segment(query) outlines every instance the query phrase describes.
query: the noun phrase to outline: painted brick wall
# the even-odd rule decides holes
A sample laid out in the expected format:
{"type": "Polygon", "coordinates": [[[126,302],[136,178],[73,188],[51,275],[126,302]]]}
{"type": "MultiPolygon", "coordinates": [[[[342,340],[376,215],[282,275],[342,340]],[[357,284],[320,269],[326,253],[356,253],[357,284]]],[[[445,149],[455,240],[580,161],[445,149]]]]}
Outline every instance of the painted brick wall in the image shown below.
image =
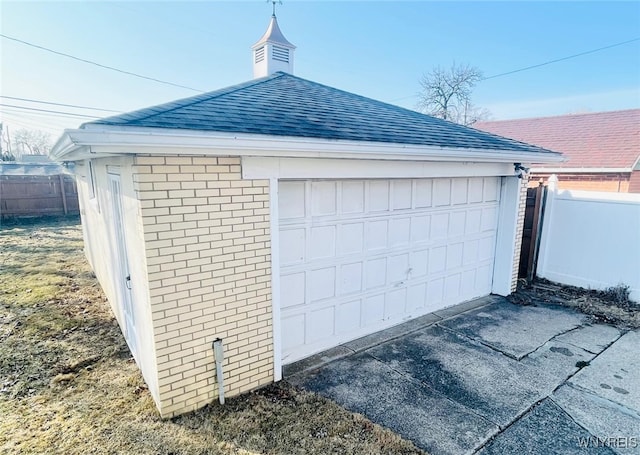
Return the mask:
{"type": "Polygon", "coordinates": [[[516,230],[517,234],[513,262],[511,285],[511,292],[515,292],[517,288],[517,283],[519,271],[520,255],[521,251],[525,217],[528,182],[526,175],[521,180],[519,201],[517,218],[518,217],[516,230]]]}
{"type": "Polygon", "coordinates": [[[273,368],[269,210],[269,180],[242,180],[239,157],[181,157],[137,156],[134,167],[134,184],[140,200],[142,227],[145,239],[150,298],[158,368],[159,406],[162,417],[170,417],[202,407],[218,397],[214,359],[211,344],[218,337],[223,339],[225,352],[224,371],[225,395],[233,396],[273,381],[273,368]]]}

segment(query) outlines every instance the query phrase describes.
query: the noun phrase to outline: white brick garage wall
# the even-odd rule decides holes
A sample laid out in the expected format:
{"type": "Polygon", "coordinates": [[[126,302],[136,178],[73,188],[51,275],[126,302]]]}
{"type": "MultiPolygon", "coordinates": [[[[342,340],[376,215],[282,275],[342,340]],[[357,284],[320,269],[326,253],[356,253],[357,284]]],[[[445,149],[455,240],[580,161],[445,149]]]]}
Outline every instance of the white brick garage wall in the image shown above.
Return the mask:
{"type": "Polygon", "coordinates": [[[282,362],[286,364],[346,341],[448,306],[491,293],[501,188],[499,177],[469,178],[283,181],[279,182],[279,249],[281,297],[282,362]]]}

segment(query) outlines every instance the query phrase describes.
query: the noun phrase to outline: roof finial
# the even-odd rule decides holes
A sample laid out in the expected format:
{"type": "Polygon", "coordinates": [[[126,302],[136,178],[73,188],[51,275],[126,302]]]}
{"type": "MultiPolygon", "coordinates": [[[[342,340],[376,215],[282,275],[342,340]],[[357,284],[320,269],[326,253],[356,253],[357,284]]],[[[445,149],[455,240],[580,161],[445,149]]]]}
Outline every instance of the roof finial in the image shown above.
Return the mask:
{"type": "Polygon", "coordinates": [[[267,0],[267,2],[271,2],[273,6],[272,17],[276,17],[276,3],[282,5],[282,1],[280,0],[267,0]]]}

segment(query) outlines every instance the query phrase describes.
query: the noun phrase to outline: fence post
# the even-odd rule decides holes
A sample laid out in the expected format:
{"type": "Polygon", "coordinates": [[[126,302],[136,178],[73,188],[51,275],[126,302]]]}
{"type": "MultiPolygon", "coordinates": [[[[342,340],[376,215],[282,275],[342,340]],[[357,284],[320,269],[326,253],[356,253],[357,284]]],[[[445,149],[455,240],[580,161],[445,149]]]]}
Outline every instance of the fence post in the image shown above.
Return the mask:
{"type": "Polygon", "coordinates": [[[68,216],[68,209],[66,195],[65,187],[64,178],[63,174],[59,174],[60,188],[62,199],[64,214],[68,216]]]}
{"type": "Polygon", "coordinates": [[[535,277],[535,268],[539,251],[541,218],[543,207],[544,184],[541,179],[538,186],[535,190],[535,197],[530,240],[529,249],[527,269],[527,281],[532,282],[535,277]]]}
{"type": "Polygon", "coordinates": [[[545,277],[546,273],[546,265],[547,258],[549,233],[552,228],[553,215],[555,202],[555,199],[558,193],[558,177],[554,173],[548,178],[547,192],[544,211],[542,221],[542,229],[536,269],[536,276],[545,277]]]}

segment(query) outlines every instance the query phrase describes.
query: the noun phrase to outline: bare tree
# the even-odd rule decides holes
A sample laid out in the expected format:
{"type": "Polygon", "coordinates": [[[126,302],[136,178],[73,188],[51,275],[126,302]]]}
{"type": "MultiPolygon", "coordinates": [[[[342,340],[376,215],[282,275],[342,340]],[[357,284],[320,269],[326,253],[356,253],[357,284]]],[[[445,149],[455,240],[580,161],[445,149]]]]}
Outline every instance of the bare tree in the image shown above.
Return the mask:
{"type": "Polygon", "coordinates": [[[491,115],[487,110],[474,106],[471,101],[471,92],[476,83],[482,79],[482,73],[478,68],[467,65],[456,65],[454,62],[449,70],[436,67],[429,73],[423,75],[420,81],[423,90],[419,95],[418,108],[424,113],[447,120],[466,125],[470,125],[481,119],[486,119],[491,115]]]}
{"type": "Polygon", "coordinates": [[[18,155],[48,155],[52,145],[51,137],[50,134],[40,130],[35,130],[21,129],[16,131],[13,135],[14,148],[18,155]]]}

